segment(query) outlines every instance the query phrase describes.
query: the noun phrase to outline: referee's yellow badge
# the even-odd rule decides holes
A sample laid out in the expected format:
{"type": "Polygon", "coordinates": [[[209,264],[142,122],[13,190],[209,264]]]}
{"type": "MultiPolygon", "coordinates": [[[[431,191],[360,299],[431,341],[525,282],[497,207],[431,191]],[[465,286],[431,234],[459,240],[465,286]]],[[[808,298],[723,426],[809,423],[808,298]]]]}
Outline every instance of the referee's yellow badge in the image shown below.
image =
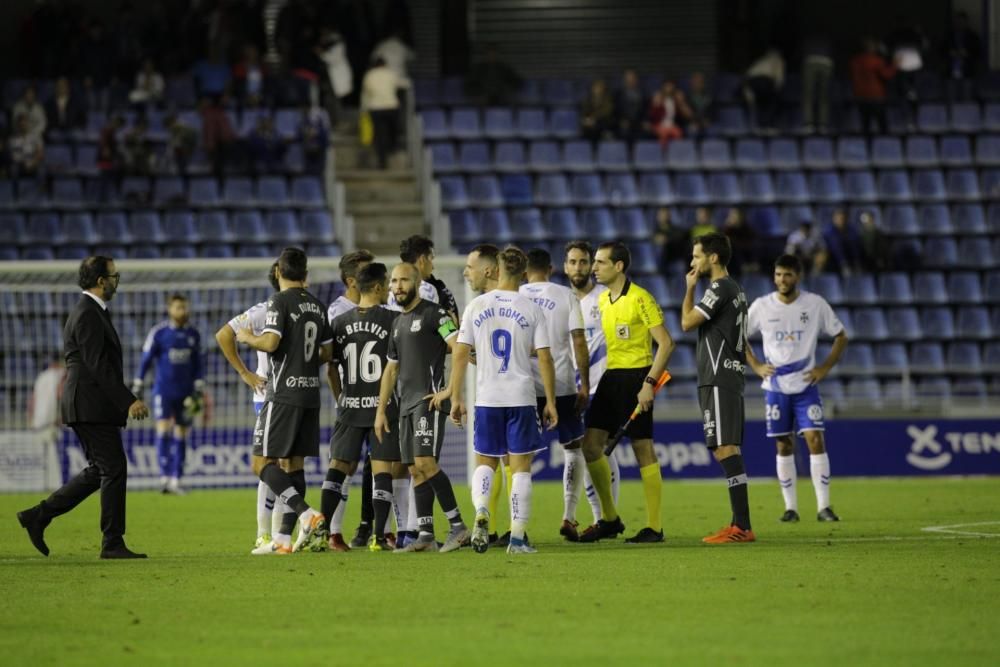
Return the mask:
{"type": "Polygon", "coordinates": [[[630,337],[630,329],[628,324],[616,324],[616,337],[621,340],[628,340],[630,337]]]}

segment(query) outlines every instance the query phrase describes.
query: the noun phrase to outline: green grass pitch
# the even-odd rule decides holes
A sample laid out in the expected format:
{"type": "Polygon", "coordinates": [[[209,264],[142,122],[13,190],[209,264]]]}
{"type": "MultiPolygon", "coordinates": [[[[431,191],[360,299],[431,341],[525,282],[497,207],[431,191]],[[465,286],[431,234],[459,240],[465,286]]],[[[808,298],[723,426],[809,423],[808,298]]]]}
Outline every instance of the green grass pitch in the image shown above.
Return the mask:
{"type": "MultiPolygon", "coordinates": [[[[708,548],[698,540],[729,518],[724,484],[666,482],[663,497],[666,545],[626,546],[619,540],[593,545],[570,545],[557,538],[562,488],[555,483],[536,484],[529,535],[539,548],[537,555],[510,557],[498,549],[479,556],[468,549],[450,554],[331,553],[270,557],[249,556],[255,522],[253,489],[193,492],[183,499],[138,492],[129,495],[129,546],[150,553],[149,561],[103,562],[97,559],[99,544],[97,496],[47,530],[52,557],[38,556],[14,518],[15,511],[35,502],[39,496],[0,495],[5,538],[0,547],[0,663],[7,665],[371,665],[861,665],[1000,665],[1000,479],[834,480],[833,497],[841,524],[816,523],[809,480],[799,483],[801,524],[780,525],[781,501],[776,482],[761,480],[750,488],[757,544],[708,548]]],[[[641,486],[629,482],[622,488],[622,511],[629,535],[644,522],[641,486]]],[[[354,491],[347,525],[356,525],[358,492],[354,491]]],[[[463,509],[469,509],[467,489],[458,490],[463,509]]],[[[585,502],[578,515],[590,515],[585,502]]]]}

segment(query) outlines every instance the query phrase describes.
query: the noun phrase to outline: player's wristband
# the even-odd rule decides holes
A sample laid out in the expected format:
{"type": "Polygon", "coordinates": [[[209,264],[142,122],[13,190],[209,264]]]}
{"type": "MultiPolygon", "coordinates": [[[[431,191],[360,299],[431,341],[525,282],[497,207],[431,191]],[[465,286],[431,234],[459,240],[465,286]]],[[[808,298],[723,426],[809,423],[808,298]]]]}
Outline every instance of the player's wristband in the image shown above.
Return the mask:
{"type": "Polygon", "coordinates": [[[645,383],[655,387],[657,383],[657,380],[651,376],[647,376],[644,380],[645,383]]]}

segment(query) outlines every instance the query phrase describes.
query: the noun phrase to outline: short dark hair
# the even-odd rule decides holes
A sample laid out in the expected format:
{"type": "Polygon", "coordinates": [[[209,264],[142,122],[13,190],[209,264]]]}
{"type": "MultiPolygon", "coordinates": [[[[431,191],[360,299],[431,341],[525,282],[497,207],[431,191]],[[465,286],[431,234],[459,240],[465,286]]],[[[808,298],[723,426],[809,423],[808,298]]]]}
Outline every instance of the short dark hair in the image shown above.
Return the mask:
{"type": "Polygon", "coordinates": [[[498,257],[500,253],[500,250],[495,244],[480,244],[473,247],[470,252],[478,253],[480,259],[488,259],[492,264],[496,265],[498,261],[498,257]]]}
{"type": "Polygon", "coordinates": [[[189,300],[185,295],[178,292],[174,292],[168,296],[167,301],[168,306],[175,301],[181,301],[188,302],[189,300]]]}
{"type": "Polygon", "coordinates": [[[374,256],[369,250],[361,249],[344,255],[339,262],[339,267],[341,274],[341,282],[346,285],[348,278],[357,278],[358,276],[360,265],[370,263],[374,260],[374,256]]]}
{"type": "Polygon", "coordinates": [[[500,254],[498,258],[498,263],[502,264],[508,275],[520,276],[524,274],[527,266],[528,259],[525,253],[519,248],[509,244],[500,254]]]}
{"type": "Polygon", "coordinates": [[[379,285],[384,284],[389,271],[384,263],[373,262],[368,264],[358,272],[356,277],[358,288],[361,293],[370,293],[379,285]]]}
{"type": "Polygon", "coordinates": [[[589,242],[585,240],[572,240],[565,245],[564,252],[567,256],[570,250],[579,250],[586,253],[592,260],[594,255],[594,251],[593,248],[589,242]]]}
{"type": "Polygon", "coordinates": [[[537,271],[545,271],[551,268],[552,260],[550,252],[543,248],[532,248],[526,253],[527,259],[527,266],[528,270],[537,271]]]}
{"type": "Polygon", "coordinates": [[[795,255],[784,254],[775,259],[775,268],[782,268],[791,270],[797,274],[802,274],[804,269],[802,261],[795,255]]]}
{"type": "Polygon", "coordinates": [[[268,281],[274,290],[275,292],[280,291],[280,285],[277,277],[276,270],[280,263],[276,260],[270,267],[268,275],[268,281]]]}
{"type": "Polygon", "coordinates": [[[718,232],[711,232],[695,238],[694,243],[702,246],[703,251],[706,255],[717,254],[719,263],[723,267],[727,266],[731,258],[732,252],[731,244],[729,238],[723,234],[718,232]]]}
{"type": "Polygon", "coordinates": [[[631,262],[631,256],[628,248],[622,241],[610,241],[599,244],[598,249],[608,249],[610,252],[610,258],[613,264],[623,262],[623,272],[627,271],[631,262]]]}
{"type": "Polygon", "coordinates": [[[287,247],[281,253],[278,259],[280,273],[286,280],[293,281],[304,281],[307,276],[307,255],[303,249],[295,247],[287,247]]]}
{"type": "Polygon", "coordinates": [[[85,258],[80,265],[78,275],[78,286],[84,290],[89,290],[97,286],[98,279],[109,277],[109,264],[114,260],[107,256],[96,255],[85,258]]]}
{"type": "Polygon", "coordinates": [[[401,241],[399,254],[401,261],[409,263],[415,263],[419,257],[432,254],[434,249],[434,244],[431,239],[423,235],[413,235],[401,241]]]}

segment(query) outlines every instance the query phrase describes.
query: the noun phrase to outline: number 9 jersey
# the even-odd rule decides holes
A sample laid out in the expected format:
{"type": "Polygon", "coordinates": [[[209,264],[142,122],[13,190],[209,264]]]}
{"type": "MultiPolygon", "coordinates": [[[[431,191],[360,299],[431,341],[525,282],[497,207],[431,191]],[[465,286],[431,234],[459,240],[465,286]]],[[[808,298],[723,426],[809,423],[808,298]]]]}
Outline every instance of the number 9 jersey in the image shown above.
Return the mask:
{"type": "Polygon", "coordinates": [[[267,380],[266,401],[308,408],[320,408],[320,368],[319,347],[333,343],[333,334],[327,319],[327,308],[318,300],[303,288],[290,288],[276,294],[268,300],[263,333],[274,333],[280,337],[279,345],[270,355],[270,366],[267,380]]]}

